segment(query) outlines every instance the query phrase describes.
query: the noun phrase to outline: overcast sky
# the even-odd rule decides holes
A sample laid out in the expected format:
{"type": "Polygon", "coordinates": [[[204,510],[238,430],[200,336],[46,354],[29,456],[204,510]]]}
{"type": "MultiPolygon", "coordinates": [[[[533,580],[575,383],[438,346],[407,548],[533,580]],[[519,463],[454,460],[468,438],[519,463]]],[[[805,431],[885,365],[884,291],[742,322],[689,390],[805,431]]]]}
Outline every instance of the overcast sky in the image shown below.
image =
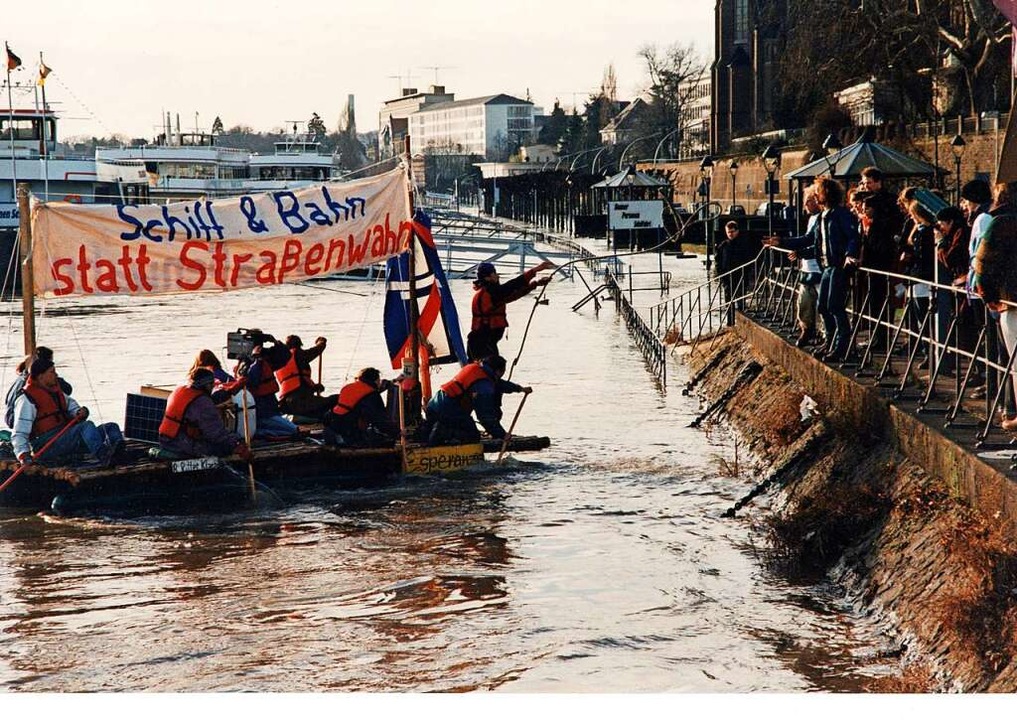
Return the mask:
{"type": "MultiPolygon", "coordinates": [[[[163,112],[179,113],[183,129],[206,128],[218,114],[227,128],[240,124],[267,131],[293,120],[305,121],[315,111],[333,131],[349,94],[355,94],[358,130],[376,130],[380,104],[407,82],[391,76],[411,74],[410,86],[424,89],[437,80],[460,99],[502,92],[524,97],[528,89],[534,102],[549,112],[557,96],[568,107],[598,87],[607,64],[614,63],[620,98],[632,98],[646,83],[638,52],[643,45],[693,44],[703,56],[712,52],[712,0],[511,0],[502,3],[485,0],[325,0],[321,2],[275,2],[268,0],[42,0],[6,3],[0,32],[25,65],[11,76],[15,83],[33,84],[41,50],[52,73],[47,83],[47,100],[61,113],[61,136],[122,134],[153,139],[163,112]]],[[[14,107],[32,104],[32,94],[15,90],[14,107]]],[[[7,108],[6,92],[0,104],[7,108]]]]}

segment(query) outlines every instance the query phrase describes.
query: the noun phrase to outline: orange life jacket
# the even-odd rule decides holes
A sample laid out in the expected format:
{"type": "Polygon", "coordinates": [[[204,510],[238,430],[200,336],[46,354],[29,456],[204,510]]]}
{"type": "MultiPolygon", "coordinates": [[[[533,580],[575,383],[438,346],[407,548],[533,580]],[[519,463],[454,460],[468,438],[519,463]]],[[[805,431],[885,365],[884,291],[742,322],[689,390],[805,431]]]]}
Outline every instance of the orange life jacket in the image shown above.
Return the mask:
{"type": "Polygon", "coordinates": [[[255,398],[263,397],[274,394],[279,391],[279,386],[273,374],[269,365],[264,359],[258,361],[262,370],[259,383],[257,385],[248,387],[255,398]]]}
{"type": "Polygon", "coordinates": [[[471,330],[475,331],[484,328],[496,329],[506,328],[508,324],[505,303],[495,303],[488,288],[485,286],[480,288],[475,292],[472,302],[472,319],[471,330]]]}
{"type": "Polygon", "coordinates": [[[33,378],[29,377],[23,389],[23,394],[32,402],[36,409],[36,417],[31,432],[32,438],[64,425],[71,419],[68,410],[67,397],[60,390],[52,391],[35,383],[33,378]]]}
{"type": "Polygon", "coordinates": [[[290,349],[290,358],[286,365],[275,372],[275,376],[278,381],[281,392],[279,397],[283,397],[299,389],[303,384],[313,385],[310,367],[304,368],[299,368],[296,359],[297,348],[290,349]]]}
{"type": "Polygon", "coordinates": [[[492,379],[480,363],[474,362],[465,366],[448,382],[442,385],[441,389],[448,397],[455,398],[466,395],[468,391],[475,383],[479,381],[492,379]]]}
{"type": "Polygon", "coordinates": [[[199,429],[192,423],[188,422],[185,418],[186,411],[195,400],[206,393],[202,390],[186,386],[182,386],[175,389],[168,399],[164,417],[159,427],[159,436],[174,440],[183,429],[189,437],[197,439],[201,436],[199,429]]]}
{"type": "Polygon", "coordinates": [[[376,391],[375,387],[363,381],[358,380],[343,387],[340,392],[337,403],[331,411],[337,415],[342,416],[351,413],[361,401],[376,391]]]}

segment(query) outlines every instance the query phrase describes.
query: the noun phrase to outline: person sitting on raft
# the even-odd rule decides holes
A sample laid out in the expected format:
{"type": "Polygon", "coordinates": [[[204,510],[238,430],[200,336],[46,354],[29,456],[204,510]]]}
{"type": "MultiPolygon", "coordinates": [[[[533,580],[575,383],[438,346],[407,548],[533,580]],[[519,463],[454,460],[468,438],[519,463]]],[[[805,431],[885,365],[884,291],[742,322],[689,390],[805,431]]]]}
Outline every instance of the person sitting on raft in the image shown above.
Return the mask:
{"type": "Polygon", "coordinates": [[[399,436],[399,429],[388,415],[381,393],[387,391],[391,381],[382,379],[379,369],[370,367],[360,370],[355,380],[342,388],[335,405],[325,418],[325,439],[332,444],[341,444],[358,447],[380,447],[391,446],[399,436]]]}
{"type": "MultiPolygon", "coordinates": [[[[53,352],[50,348],[43,346],[37,346],[33,354],[27,356],[17,364],[16,369],[17,377],[9,387],[5,397],[5,424],[13,430],[15,405],[29,377],[29,370],[32,363],[35,359],[41,359],[53,361],[53,352]]],[[[63,379],[58,377],[60,388],[65,395],[72,395],[72,386],[63,379]]]]}
{"type": "Polygon", "coordinates": [[[507,364],[503,357],[496,355],[466,365],[448,382],[444,384],[427,405],[425,421],[421,427],[421,435],[430,445],[479,442],[481,436],[470,414],[475,411],[477,420],[492,438],[503,439],[506,433],[501,424],[501,395],[508,393],[529,393],[533,390],[502,379],[507,364]]]}
{"type": "Polygon", "coordinates": [[[230,400],[246,385],[243,378],[234,378],[223,368],[221,362],[212,350],[202,349],[197,355],[189,372],[193,372],[196,368],[204,368],[213,372],[214,380],[211,397],[215,405],[220,405],[230,400]]]}
{"type": "Polygon", "coordinates": [[[62,390],[53,360],[38,358],[31,363],[29,376],[22,391],[16,402],[12,441],[15,454],[24,466],[37,459],[41,465],[55,466],[73,463],[82,455],[89,452],[104,468],[113,465],[124,444],[122,432],[116,423],[107,423],[97,426],[87,419],[89,412],[62,390]],[[61,433],[70,423],[74,423],[43,453],[38,453],[49,441],[61,433]]]}
{"type": "Polygon", "coordinates": [[[312,380],[311,362],[320,357],[327,345],[327,340],[323,337],[316,338],[314,347],[304,350],[301,338],[296,335],[290,335],[285,339],[285,344],[289,351],[289,356],[285,364],[274,372],[279,385],[279,403],[281,412],[320,420],[336,403],[337,395],[323,396],[319,395],[325,388],[312,380]]]}
{"type": "Polygon", "coordinates": [[[226,428],[216,405],[211,396],[215,379],[214,372],[204,367],[196,367],[189,374],[189,384],[177,387],[169,397],[159,432],[160,447],[168,452],[188,457],[203,457],[212,455],[224,457],[234,454],[249,462],[251,458],[251,451],[239,436],[226,428]]]}
{"type": "Polygon", "coordinates": [[[290,355],[289,351],[283,344],[257,345],[253,350],[253,358],[245,374],[243,365],[238,365],[237,374],[246,377],[246,385],[255,399],[256,417],[256,438],[285,438],[299,436],[300,430],[295,424],[282,415],[276,393],[280,390],[273,371],[285,365],[290,355]]]}

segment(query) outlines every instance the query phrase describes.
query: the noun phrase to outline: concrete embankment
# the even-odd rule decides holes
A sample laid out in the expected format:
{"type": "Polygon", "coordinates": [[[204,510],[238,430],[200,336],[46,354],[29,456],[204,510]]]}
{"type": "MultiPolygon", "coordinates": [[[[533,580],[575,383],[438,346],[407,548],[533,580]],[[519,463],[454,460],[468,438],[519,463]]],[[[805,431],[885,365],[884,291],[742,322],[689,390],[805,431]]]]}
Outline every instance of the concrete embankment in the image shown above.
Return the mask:
{"type": "Polygon", "coordinates": [[[941,435],[932,424],[888,403],[876,390],[821,363],[739,315],[736,327],[712,340],[701,341],[688,356],[693,389],[704,397],[704,422],[728,421],[748,444],[762,471],[746,482],[746,494],[733,509],[734,514],[759,520],[768,537],[768,561],[777,571],[801,578],[827,575],[843,587],[859,612],[876,616],[902,652],[901,676],[873,681],[872,691],[968,691],[1014,692],[1017,685],[1017,486],[1003,473],[941,435]],[[801,406],[806,395],[817,403],[813,417],[803,421],[801,406]]]}

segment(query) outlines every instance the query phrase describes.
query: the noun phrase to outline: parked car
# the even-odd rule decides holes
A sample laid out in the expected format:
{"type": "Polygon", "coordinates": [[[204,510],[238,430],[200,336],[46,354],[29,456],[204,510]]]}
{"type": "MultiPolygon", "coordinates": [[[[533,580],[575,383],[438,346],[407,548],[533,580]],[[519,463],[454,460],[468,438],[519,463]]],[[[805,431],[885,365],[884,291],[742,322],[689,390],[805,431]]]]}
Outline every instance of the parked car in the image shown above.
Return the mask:
{"type": "Polygon", "coordinates": [[[746,210],[743,205],[729,205],[726,210],[726,214],[730,216],[746,216],[746,210]]]}

